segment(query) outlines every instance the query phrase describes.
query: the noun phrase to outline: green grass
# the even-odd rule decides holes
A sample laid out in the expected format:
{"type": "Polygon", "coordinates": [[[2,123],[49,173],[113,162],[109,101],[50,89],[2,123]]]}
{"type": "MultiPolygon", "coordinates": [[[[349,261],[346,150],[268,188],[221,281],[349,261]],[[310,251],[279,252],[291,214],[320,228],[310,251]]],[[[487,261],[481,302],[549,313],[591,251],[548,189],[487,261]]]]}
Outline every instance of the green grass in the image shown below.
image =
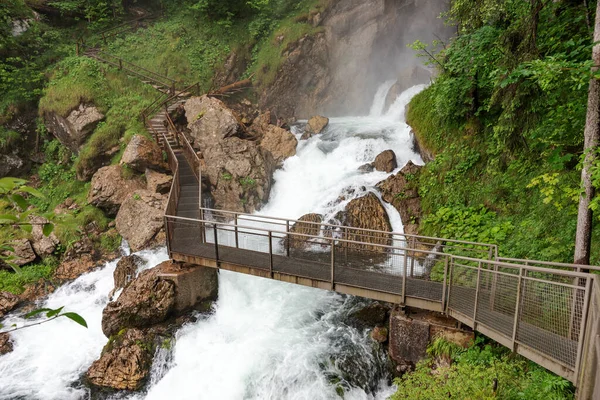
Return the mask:
{"type": "Polygon", "coordinates": [[[53,257],[48,257],[42,262],[21,267],[22,273],[15,273],[11,271],[0,270],[0,291],[6,291],[15,294],[21,294],[25,289],[26,285],[35,283],[42,279],[50,279],[58,265],[58,260],[53,257]]]}

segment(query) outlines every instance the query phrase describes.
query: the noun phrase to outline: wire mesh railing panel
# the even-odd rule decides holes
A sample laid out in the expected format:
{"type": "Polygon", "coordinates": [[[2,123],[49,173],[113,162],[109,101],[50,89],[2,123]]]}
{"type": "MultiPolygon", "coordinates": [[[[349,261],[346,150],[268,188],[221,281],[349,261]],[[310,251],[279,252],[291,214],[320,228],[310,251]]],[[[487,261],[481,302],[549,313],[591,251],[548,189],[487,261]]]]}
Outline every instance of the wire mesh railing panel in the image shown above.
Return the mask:
{"type": "Polygon", "coordinates": [[[477,305],[477,312],[476,321],[485,325],[509,338],[512,338],[516,308],[519,280],[519,276],[507,275],[498,273],[492,270],[482,270],[481,272],[477,305]]]}
{"type": "Polygon", "coordinates": [[[585,287],[580,288],[557,283],[528,278],[524,278],[522,284],[520,305],[516,339],[520,343],[526,345],[562,362],[567,366],[574,368],[577,357],[577,347],[582,321],[585,296],[585,287]]]}
{"type": "Polygon", "coordinates": [[[450,267],[449,298],[448,304],[449,308],[459,312],[468,317],[472,317],[475,310],[475,302],[477,282],[477,268],[463,264],[452,263],[450,267]]]}

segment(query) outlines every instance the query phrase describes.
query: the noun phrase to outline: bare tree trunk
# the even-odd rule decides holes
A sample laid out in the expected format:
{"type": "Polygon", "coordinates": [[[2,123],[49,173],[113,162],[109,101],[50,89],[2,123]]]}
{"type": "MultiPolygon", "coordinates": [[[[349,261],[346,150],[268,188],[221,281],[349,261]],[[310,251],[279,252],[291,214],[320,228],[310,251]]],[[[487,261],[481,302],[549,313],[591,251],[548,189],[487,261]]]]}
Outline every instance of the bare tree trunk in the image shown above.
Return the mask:
{"type": "MultiPolygon", "coordinates": [[[[581,182],[585,192],[580,196],[574,258],[574,263],[588,265],[590,261],[590,256],[592,225],[593,213],[589,206],[592,199],[595,193],[590,173],[590,169],[596,157],[595,152],[599,142],[600,132],[600,80],[592,78],[589,85],[586,121],[584,136],[584,151],[585,157],[583,165],[581,182]]],[[[592,53],[592,58],[594,62],[594,66],[591,71],[596,73],[600,64],[600,1],[598,1],[596,12],[594,36],[594,45],[592,53]]]]}

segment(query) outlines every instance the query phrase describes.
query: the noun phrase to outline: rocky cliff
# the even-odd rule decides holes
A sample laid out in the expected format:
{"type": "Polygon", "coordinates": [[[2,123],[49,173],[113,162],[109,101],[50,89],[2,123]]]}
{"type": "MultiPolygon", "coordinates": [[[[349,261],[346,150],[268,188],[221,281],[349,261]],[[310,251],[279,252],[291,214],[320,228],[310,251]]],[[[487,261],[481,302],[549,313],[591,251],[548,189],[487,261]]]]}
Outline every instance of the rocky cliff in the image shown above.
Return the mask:
{"type": "Polygon", "coordinates": [[[261,107],[270,109],[283,118],[295,117],[306,118],[318,113],[331,116],[364,114],[368,112],[370,103],[378,85],[388,80],[409,80],[401,84],[407,86],[427,82],[427,74],[406,73],[421,63],[407,45],[418,39],[427,43],[439,37],[449,37],[448,28],[439,23],[438,17],[447,7],[446,1],[423,0],[346,0],[335,2],[318,18],[312,18],[312,25],[319,27],[317,33],[305,36],[281,51],[285,59],[280,68],[273,83],[260,92],[261,107]]]}

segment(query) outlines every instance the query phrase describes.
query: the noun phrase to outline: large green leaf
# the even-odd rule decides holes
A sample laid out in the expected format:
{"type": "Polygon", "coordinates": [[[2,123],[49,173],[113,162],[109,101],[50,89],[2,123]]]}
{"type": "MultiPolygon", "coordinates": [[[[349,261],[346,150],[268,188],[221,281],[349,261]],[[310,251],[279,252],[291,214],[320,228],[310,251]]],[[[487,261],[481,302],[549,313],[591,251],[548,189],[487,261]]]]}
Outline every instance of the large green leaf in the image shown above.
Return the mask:
{"type": "Polygon", "coordinates": [[[38,315],[39,314],[46,312],[54,311],[52,309],[48,308],[41,308],[32,311],[24,315],[24,318],[28,319],[38,315]]]}
{"type": "Polygon", "coordinates": [[[26,184],[24,183],[28,182],[22,179],[9,177],[5,177],[0,179],[0,192],[3,193],[7,193],[13,190],[17,187],[26,184]]]}
{"type": "Polygon", "coordinates": [[[79,324],[87,328],[88,328],[88,326],[84,318],[79,315],[79,314],[71,312],[67,312],[60,315],[66,317],[79,324]]]}
{"type": "Polygon", "coordinates": [[[29,207],[29,203],[22,195],[15,193],[11,196],[12,201],[20,208],[24,211],[25,210],[29,207]]]}
{"type": "Polygon", "coordinates": [[[34,188],[27,186],[21,186],[19,189],[20,192],[23,192],[28,193],[36,197],[40,198],[44,198],[45,196],[41,192],[34,188]]]}
{"type": "Polygon", "coordinates": [[[61,312],[64,307],[64,306],[57,309],[51,310],[45,315],[49,318],[51,318],[57,316],[61,312]]]}
{"type": "Polygon", "coordinates": [[[19,221],[19,219],[17,216],[10,214],[0,214],[0,224],[11,224],[19,221]]]}
{"type": "Polygon", "coordinates": [[[52,233],[54,229],[54,225],[51,223],[47,223],[43,225],[43,232],[44,236],[48,236],[52,233]]]}

